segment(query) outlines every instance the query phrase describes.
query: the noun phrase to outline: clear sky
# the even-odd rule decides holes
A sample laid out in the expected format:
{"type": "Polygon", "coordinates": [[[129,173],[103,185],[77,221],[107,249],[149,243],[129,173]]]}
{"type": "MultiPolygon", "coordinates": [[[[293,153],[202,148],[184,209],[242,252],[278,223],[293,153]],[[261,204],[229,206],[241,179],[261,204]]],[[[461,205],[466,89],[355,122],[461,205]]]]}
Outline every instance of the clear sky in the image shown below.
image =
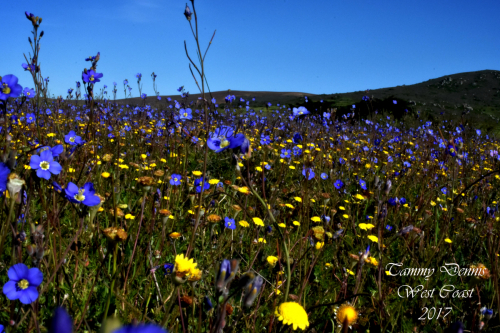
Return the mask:
{"type": "MultiPolygon", "coordinates": [[[[500,0],[466,0],[348,0],[251,0],[196,0],[195,4],[199,17],[201,43],[204,50],[216,28],[216,35],[206,58],[206,73],[211,90],[290,91],[318,94],[347,92],[418,83],[433,78],[455,73],[488,69],[500,70],[500,0]]],[[[134,97],[139,95],[135,75],[141,72],[143,76],[143,92],[153,96],[151,73],[156,72],[158,89],[162,95],[176,94],[179,86],[183,85],[192,93],[199,92],[189,71],[183,45],[185,39],[192,57],[196,59],[194,38],[183,14],[186,1],[168,0],[103,0],[97,1],[26,0],[22,1],[2,1],[0,75],[15,74],[23,87],[33,87],[31,77],[21,66],[30,49],[28,38],[31,34],[31,24],[23,14],[26,10],[43,18],[40,29],[46,31],[41,43],[40,59],[43,76],[50,76],[50,94],[66,96],[66,91],[80,81],[83,68],[90,66],[85,57],[102,53],[97,70],[105,75],[96,86],[96,91],[107,83],[109,94],[114,81],[118,83],[118,98],[123,98],[123,79],[129,79],[134,97]]]]}

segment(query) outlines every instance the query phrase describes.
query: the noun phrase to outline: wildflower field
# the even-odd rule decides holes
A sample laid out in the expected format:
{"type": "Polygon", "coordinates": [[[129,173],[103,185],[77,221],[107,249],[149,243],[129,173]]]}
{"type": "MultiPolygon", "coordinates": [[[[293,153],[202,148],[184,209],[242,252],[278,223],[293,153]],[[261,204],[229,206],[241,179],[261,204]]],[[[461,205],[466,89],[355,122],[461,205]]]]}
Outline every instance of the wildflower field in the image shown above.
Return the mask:
{"type": "MultiPolygon", "coordinates": [[[[1,127],[0,198],[0,284],[4,287],[0,299],[0,332],[287,332],[292,330],[314,332],[500,332],[499,252],[499,141],[468,123],[466,118],[425,120],[415,108],[398,117],[379,109],[360,116],[355,104],[347,114],[328,108],[313,111],[306,96],[300,106],[270,105],[265,110],[251,106],[257,101],[230,96],[218,101],[205,90],[204,52],[200,46],[194,0],[184,11],[198,49],[197,63],[186,51],[194,79],[203,96],[193,100],[181,86],[179,100],[141,95],[143,102],[135,106],[117,102],[118,84],[110,86],[114,98],[106,98],[100,81],[106,76],[98,70],[99,53],[86,59],[88,66],[66,98],[48,99],[48,80],[43,78],[38,58],[42,19],[26,11],[33,33],[24,69],[32,74],[33,82],[19,82],[14,74],[2,74],[0,86],[1,127]]],[[[125,97],[131,95],[127,79],[123,83],[125,97]]],[[[369,107],[372,97],[366,95],[360,102],[369,107]]],[[[141,91],[142,74],[135,75],[141,91]]]]}

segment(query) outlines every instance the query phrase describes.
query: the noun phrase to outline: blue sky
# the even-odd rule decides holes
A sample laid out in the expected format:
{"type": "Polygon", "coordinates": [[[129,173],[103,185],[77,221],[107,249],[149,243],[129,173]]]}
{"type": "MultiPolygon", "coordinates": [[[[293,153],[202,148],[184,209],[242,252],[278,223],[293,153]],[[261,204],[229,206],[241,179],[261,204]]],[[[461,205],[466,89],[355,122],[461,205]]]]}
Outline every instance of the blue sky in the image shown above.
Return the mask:
{"type": "MultiPolygon", "coordinates": [[[[347,1],[259,0],[245,1],[211,0],[195,2],[200,24],[199,32],[203,51],[216,28],[216,35],[206,58],[206,73],[211,90],[292,91],[316,94],[348,92],[422,82],[432,78],[455,73],[488,69],[500,70],[500,24],[498,20],[499,0],[455,1],[442,0],[394,1],[351,0],[347,1]]],[[[123,98],[123,80],[127,78],[133,87],[132,94],[138,96],[135,74],[143,73],[143,92],[154,96],[150,74],[156,72],[158,90],[162,95],[177,94],[176,88],[183,85],[192,93],[199,92],[189,71],[183,45],[185,39],[191,54],[195,59],[195,43],[188,23],[183,14],[186,1],[168,0],[40,1],[27,0],[2,2],[2,59],[0,63],[0,75],[13,74],[19,77],[21,86],[33,86],[31,76],[20,67],[30,49],[28,38],[31,34],[31,24],[24,16],[25,10],[43,18],[40,29],[46,31],[41,43],[40,59],[43,76],[50,76],[49,90],[52,94],[65,96],[68,88],[75,87],[75,81],[81,81],[81,71],[90,64],[84,61],[85,57],[101,53],[98,69],[104,75],[96,90],[107,84],[110,88],[115,80],[118,84],[117,98],[123,98]]]]}

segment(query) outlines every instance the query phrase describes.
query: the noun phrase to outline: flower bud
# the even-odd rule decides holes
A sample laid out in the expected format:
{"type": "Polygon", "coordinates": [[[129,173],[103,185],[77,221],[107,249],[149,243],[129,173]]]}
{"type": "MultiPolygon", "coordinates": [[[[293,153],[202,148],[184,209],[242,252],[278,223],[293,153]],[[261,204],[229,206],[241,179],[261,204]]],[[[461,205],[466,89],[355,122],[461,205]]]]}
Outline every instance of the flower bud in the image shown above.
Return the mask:
{"type": "Polygon", "coordinates": [[[191,21],[192,15],[192,13],[188,5],[186,3],[186,6],[184,14],[187,20],[190,21],[191,21]]]}
{"type": "Polygon", "coordinates": [[[11,198],[15,199],[16,195],[18,194],[21,189],[24,184],[25,186],[25,181],[19,178],[19,176],[15,173],[11,173],[8,177],[7,189],[9,190],[9,194],[11,195],[11,198]]]}
{"type": "Polygon", "coordinates": [[[259,293],[263,284],[263,280],[262,277],[258,276],[246,287],[245,288],[245,295],[243,299],[243,305],[246,307],[250,307],[259,293]]]}

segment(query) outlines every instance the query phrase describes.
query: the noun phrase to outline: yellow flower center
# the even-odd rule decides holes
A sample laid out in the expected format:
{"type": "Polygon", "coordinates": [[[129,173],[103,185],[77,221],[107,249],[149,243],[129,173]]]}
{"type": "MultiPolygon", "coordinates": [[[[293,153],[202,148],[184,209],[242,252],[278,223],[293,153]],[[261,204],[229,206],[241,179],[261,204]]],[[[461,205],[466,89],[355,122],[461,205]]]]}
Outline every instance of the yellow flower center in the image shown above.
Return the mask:
{"type": "Polygon", "coordinates": [[[225,137],[221,140],[220,145],[220,147],[223,148],[227,147],[230,143],[225,137]]]}
{"type": "Polygon", "coordinates": [[[29,283],[26,279],[22,279],[22,280],[18,282],[18,287],[23,290],[27,289],[29,285],[29,283]]]}
{"type": "Polygon", "coordinates": [[[9,86],[5,83],[4,82],[2,92],[5,94],[10,94],[11,92],[11,90],[9,86]]]}
{"type": "Polygon", "coordinates": [[[90,75],[92,76],[88,79],[91,81],[94,81],[94,75],[90,75]]]}
{"type": "Polygon", "coordinates": [[[81,202],[85,200],[85,196],[83,195],[84,191],[84,189],[79,189],[78,194],[77,193],[74,197],[74,199],[81,202]]]}
{"type": "Polygon", "coordinates": [[[75,138],[74,137],[70,137],[69,141],[71,142],[75,142],[75,138]]]}
{"type": "Polygon", "coordinates": [[[28,95],[26,96],[30,96],[31,95],[30,92],[25,93],[28,95]]]}
{"type": "Polygon", "coordinates": [[[50,163],[46,161],[42,161],[40,164],[40,168],[43,170],[48,170],[50,166],[50,163]]]}
{"type": "Polygon", "coordinates": [[[338,310],[337,315],[337,319],[339,324],[344,324],[347,320],[347,324],[350,325],[356,321],[358,317],[358,313],[355,308],[351,305],[347,304],[343,304],[338,310]]]}
{"type": "Polygon", "coordinates": [[[187,118],[188,114],[186,112],[183,114],[185,118],[186,116],[187,118]]]}

